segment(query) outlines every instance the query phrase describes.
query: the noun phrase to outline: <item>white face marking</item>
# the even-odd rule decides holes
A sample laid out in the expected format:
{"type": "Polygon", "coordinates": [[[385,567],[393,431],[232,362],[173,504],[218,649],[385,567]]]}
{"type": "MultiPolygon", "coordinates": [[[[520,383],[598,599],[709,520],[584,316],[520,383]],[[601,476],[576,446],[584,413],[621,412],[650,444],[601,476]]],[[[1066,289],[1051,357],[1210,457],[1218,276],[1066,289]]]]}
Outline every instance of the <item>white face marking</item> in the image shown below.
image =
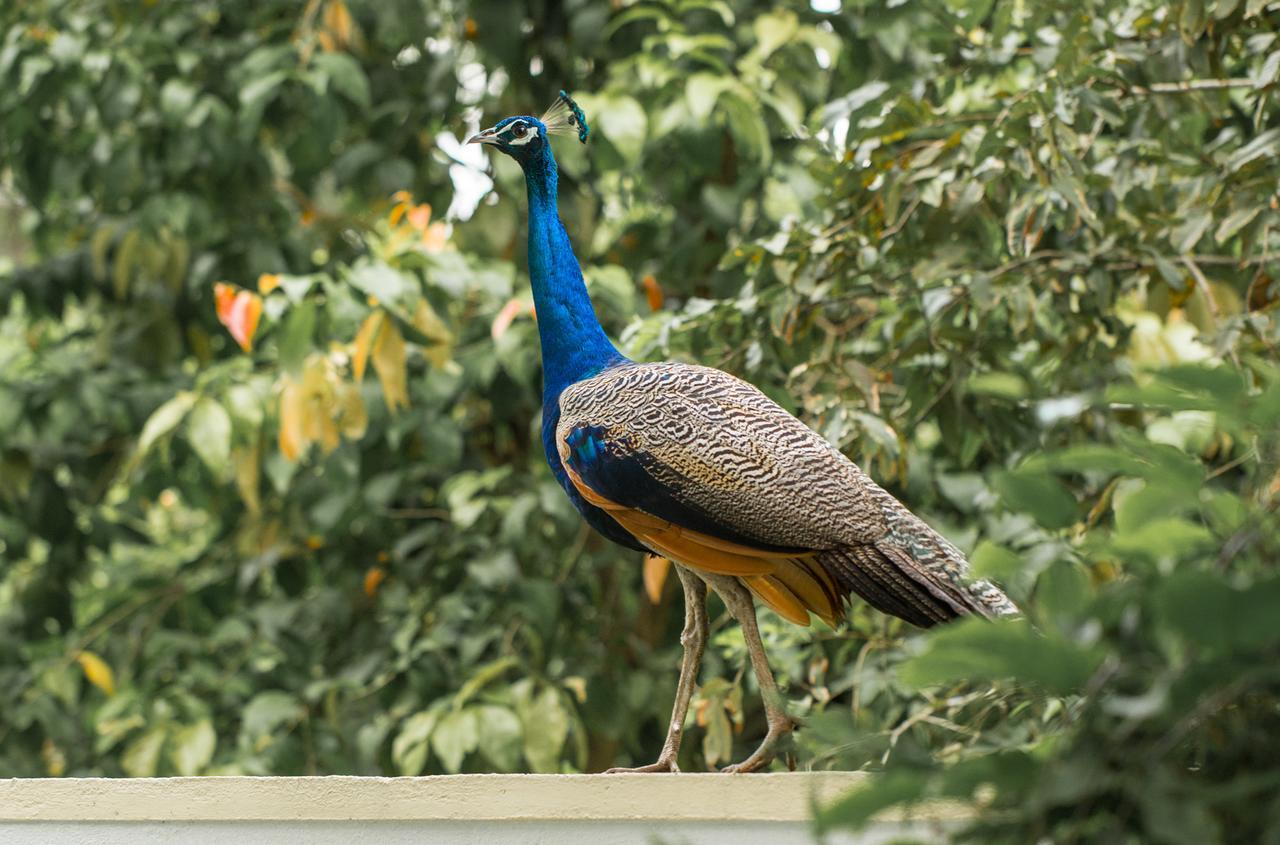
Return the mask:
{"type": "Polygon", "coordinates": [[[520,146],[528,144],[539,135],[539,131],[538,127],[525,123],[520,124],[514,124],[512,128],[517,125],[523,125],[527,130],[523,137],[515,137],[513,133],[512,138],[506,142],[512,146],[520,146]]]}

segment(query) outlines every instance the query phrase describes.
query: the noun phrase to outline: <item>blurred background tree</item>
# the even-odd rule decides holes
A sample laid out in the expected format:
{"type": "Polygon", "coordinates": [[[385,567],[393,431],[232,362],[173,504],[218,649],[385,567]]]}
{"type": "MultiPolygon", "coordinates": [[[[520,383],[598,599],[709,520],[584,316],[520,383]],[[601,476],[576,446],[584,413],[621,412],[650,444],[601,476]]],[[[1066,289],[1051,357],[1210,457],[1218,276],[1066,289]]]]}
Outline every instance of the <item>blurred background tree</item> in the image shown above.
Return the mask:
{"type": "MultiPolygon", "coordinates": [[[[537,438],[539,377],[524,262],[523,185],[517,168],[459,143],[498,116],[538,112],[565,86],[593,120],[593,144],[560,146],[564,216],[603,320],[635,358],[671,357],[723,367],[752,380],[827,436],[1010,587],[1036,627],[957,625],[926,635],[857,606],[841,629],[798,629],[764,615],[768,643],[797,714],[809,718],[792,754],[798,766],[885,768],[877,786],[831,809],[823,824],[854,825],[882,806],[943,794],[984,807],[975,841],[1120,837],[1194,843],[1280,836],[1278,516],[1280,203],[1280,4],[1251,0],[1049,2],[535,3],[518,15],[500,4],[351,0],[123,4],[104,0],[41,0],[0,12],[0,776],[585,771],[648,758],[661,741],[675,672],[680,605],[674,590],[583,527],[546,472],[537,438]]],[[[683,764],[695,770],[742,753],[764,730],[741,671],[741,635],[720,619],[683,764]]]]}

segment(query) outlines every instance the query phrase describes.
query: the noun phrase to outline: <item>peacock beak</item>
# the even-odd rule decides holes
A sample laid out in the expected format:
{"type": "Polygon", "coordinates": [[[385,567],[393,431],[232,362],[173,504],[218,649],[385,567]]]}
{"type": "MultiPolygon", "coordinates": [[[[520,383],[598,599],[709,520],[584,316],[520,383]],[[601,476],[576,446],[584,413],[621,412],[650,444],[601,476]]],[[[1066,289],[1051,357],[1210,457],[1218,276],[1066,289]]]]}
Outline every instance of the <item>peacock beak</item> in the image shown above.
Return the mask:
{"type": "Polygon", "coordinates": [[[497,135],[497,131],[496,127],[491,127],[480,132],[469,139],[467,144],[498,144],[499,142],[497,135]]]}

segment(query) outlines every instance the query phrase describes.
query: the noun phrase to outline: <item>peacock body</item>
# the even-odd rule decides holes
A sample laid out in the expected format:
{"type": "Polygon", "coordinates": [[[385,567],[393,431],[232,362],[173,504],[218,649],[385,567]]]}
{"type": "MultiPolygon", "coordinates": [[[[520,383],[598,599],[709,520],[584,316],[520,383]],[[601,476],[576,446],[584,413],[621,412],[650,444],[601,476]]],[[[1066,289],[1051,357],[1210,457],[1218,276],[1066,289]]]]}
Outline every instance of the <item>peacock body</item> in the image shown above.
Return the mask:
{"type": "Polygon", "coordinates": [[[570,483],[585,502],[605,512],[644,547],[700,570],[741,578],[755,596],[790,621],[807,626],[811,611],[834,626],[849,595],[856,593],[878,609],[924,627],[969,613],[996,615],[1013,610],[1005,596],[986,582],[965,582],[966,561],[958,550],[908,511],[835,448],[749,383],[714,368],[675,363],[620,363],[566,388],[559,396],[555,446],[570,483]]]}
{"type": "Polygon", "coordinates": [[[542,439],[552,472],[589,524],[619,545],[664,556],[675,562],[686,596],[685,658],[668,740],[659,762],[643,770],[675,770],[674,759],[706,632],[705,589],[710,584],[742,624],[769,716],[770,737],[738,770],[758,769],[772,758],[773,740],[790,729],[760,645],[751,595],[794,623],[808,625],[810,612],[835,626],[854,594],[880,610],[924,627],[970,614],[995,617],[1016,613],[1013,604],[992,584],[966,579],[968,565],[961,552],[875,483],[838,450],[750,384],[717,369],[678,363],[635,363],[611,344],[595,315],[572,246],[556,211],[558,176],[548,134],[572,133],[585,143],[588,131],[582,112],[564,92],[543,117],[509,117],[470,140],[495,146],[522,165],[529,197],[529,265],[544,367],[542,439]]]}

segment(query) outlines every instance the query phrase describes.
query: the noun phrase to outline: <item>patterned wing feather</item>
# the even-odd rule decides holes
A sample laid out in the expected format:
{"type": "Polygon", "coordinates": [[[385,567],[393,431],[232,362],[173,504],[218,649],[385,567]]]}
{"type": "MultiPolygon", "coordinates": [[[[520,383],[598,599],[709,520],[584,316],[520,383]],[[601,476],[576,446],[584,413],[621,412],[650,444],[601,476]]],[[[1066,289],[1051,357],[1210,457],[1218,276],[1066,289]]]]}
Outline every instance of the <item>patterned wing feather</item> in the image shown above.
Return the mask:
{"type": "Polygon", "coordinates": [[[959,551],[902,506],[831,445],[752,386],[722,371],[691,365],[660,363],[621,365],[569,387],[561,394],[557,442],[562,460],[583,497],[602,508],[650,548],[694,567],[690,537],[706,557],[705,570],[740,575],[752,591],[789,619],[799,615],[798,605],[828,617],[848,593],[859,594],[875,607],[924,626],[969,613],[997,615],[1013,610],[1004,595],[986,583],[964,581],[967,565],[959,551]],[[757,561],[757,569],[728,572],[726,554],[757,561]],[[665,528],[642,524],[645,517],[658,520],[665,528]],[[716,542],[733,544],[733,551],[715,547],[716,542]],[[771,571],[758,567],[761,561],[774,562],[771,571]]]}

